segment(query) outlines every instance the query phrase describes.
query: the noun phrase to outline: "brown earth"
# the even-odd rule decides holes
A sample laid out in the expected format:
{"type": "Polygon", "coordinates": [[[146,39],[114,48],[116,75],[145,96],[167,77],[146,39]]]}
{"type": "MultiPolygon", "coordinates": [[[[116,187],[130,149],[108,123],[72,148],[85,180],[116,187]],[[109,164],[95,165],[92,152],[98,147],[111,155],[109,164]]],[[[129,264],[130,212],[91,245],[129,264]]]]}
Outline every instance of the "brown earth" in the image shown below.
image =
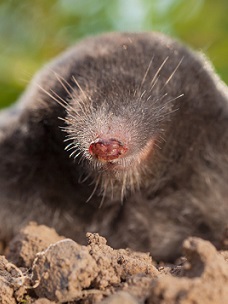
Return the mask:
{"type": "Polygon", "coordinates": [[[0,256],[0,303],[4,304],[29,303],[39,304],[66,303],[88,304],[92,303],[111,304],[180,304],[228,304],[228,232],[224,234],[223,251],[218,252],[210,242],[194,237],[186,239],[183,245],[183,258],[179,259],[175,265],[159,264],[155,263],[148,253],[134,252],[128,249],[115,250],[108,246],[105,239],[97,234],[87,233],[88,245],[83,246],[69,239],[59,236],[54,230],[44,226],[39,226],[35,223],[31,223],[20,232],[10,243],[5,252],[5,256],[0,256]]]}

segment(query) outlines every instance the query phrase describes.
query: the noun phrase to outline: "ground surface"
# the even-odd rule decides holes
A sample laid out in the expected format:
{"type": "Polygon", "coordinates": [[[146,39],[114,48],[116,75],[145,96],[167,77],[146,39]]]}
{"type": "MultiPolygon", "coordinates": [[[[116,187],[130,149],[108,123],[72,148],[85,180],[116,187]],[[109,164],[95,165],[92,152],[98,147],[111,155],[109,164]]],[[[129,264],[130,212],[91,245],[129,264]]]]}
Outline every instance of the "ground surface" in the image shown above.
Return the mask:
{"type": "Polygon", "coordinates": [[[32,223],[21,231],[9,245],[4,256],[0,256],[0,303],[7,304],[25,303],[44,304],[56,303],[87,304],[93,303],[110,304],[172,304],[176,303],[187,304],[210,304],[228,304],[228,236],[224,236],[223,251],[218,252],[211,243],[197,238],[187,238],[183,245],[183,257],[174,265],[156,264],[148,254],[135,252],[125,249],[115,250],[108,246],[104,238],[96,234],[87,234],[88,246],[82,246],[71,240],[61,237],[52,229],[32,223]]]}

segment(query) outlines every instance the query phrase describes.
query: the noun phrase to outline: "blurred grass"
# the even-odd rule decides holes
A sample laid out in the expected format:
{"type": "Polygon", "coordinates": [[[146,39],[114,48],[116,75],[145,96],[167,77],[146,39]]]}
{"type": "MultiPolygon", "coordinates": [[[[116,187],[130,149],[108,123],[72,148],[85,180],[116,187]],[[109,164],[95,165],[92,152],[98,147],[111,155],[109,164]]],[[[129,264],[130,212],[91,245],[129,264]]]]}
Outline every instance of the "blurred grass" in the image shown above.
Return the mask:
{"type": "Polygon", "coordinates": [[[14,102],[24,89],[34,73],[48,60],[79,39],[88,35],[109,31],[131,31],[158,30],[179,38],[193,47],[206,53],[215,66],[216,70],[224,81],[228,84],[228,62],[227,58],[228,50],[228,0],[222,0],[117,0],[13,0],[0,0],[0,108],[14,102]]]}

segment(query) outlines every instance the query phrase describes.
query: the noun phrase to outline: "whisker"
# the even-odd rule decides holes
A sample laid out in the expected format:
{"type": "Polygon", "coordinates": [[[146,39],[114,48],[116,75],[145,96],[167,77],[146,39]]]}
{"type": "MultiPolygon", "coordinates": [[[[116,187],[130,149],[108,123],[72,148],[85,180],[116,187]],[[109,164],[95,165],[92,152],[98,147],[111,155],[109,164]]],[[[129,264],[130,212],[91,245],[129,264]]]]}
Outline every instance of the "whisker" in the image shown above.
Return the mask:
{"type": "Polygon", "coordinates": [[[152,95],[149,95],[146,100],[147,101],[149,101],[151,99],[152,95]]]}
{"type": "Polygon", "coordinates": [[[101,201],[99,205],[99,208],[101,208],[104,202],[106,195],[108,187],[109,181],[109,179],[107,179],[106,181],[105,179],[105,184],[103,185],[103,189],[101,189],[100,194],[101,196],[102,194],[102,197],[101,201]],[[101,192],[102,190],[102,193],[101,192]]]}
{"type": "Polygon", "coordinates": [[[152,64],[154,57],[154,55],[153,55],[150,61],[145,73],[139,88],[139,91],[141,91],[141,89],[145,81],[147,76],[152,64]]]}
{"type": "Polygon", "coordinates": [[[166,104],[176,100],[184,96],[183,92],[182,94],[181,94],[174,98],[167,101],[166,100],[166,104]]]}
{"type": "MultiPolygon", "coordinates": [[[[66,150],[66,148],[64,149],[68,152],[72,150],[73,149],[75,149],[75,148],[74,144],[72,147],[68,147],[66,150]]],[[[75,151],[76,151],[77,150],[75,150],[75,151]]]]}
{"type": "Polygon", "coordinates": [[[72,76],[72,78],[77,86],[78,86],[79,89],[85,98],[91,100],[90,97],[88,97],[85,93],[85,92],[80,85],[76,79],[75,76],[72,76]]]}
{"type": "Polygon", "coordinates": [[[162,63],[155,74],[153,78],[154,79],[152,79],[150,84],[152,85],[156,79],[158,75],[167,61],[169,58],[169,56],[167,56],[162,63]]]}
{"type": "Polygon", "coordinates": [[[65,108],[69,107],[68,106],[68,102],[65,100],[54,91],[51,89],[50,88],[50,92],[54,94],[58,99],[58,100],[62,102],[62,105],[63,103],[66,107],[65,108]]]}
{"type": "Polygon", "coordinates": [[[152,87],[151,85],[150,90],[151,92],[157,83],[159,79],[159,74],[156,79],[155,79],[153,83],[151,83],[152,87]]]}
{"type": "Polygon", "coordinates": [[[74,155],[74,158],[78,158],[76,157],[82,153],[81,151],[78,152],[78,149],[75,150],[69,155],[70,159],[75,153],[79,152],[78,153],[75,157],[74,155]]]}
{"type": "Polygon", "coordinates": [[[68,94],[71,98],[73,98],[72,94],[63,82],[64,81],[69,87],[73,92],[73,87],[71,86],[69,82],[65,81],[67,80],[65,79],[56,72],[54,70],[54,75],[55,75],[57,79],[68,94]]]}
{"type": "Polygon", "coordinates": [[[83,183],[88,180],[91,176],[91,173],[87,174],[83,179],[81,177],[83,176],[81,175],[78,180],[79,183],[83,183]]]}
{"type": "MultiPolygon", "coordinates": [[[[53,72],[57,79],[68,94],[72,100],[73,98],[74,100],[74,96],[73,95],[63,82],[64,81],[68,86],[71,90],[72,91],[74,91],[74,89],[69,82],[56,72],[54,70],[53,72]]],[[[68,105],[66,106],[69,107],[77,114],[76,110],[73,107],[69,106],[69,102],[68,104],[65,100],[64,102],[68,105]]],[[[79,104],[81,111],[82,109],[83,113],[85,113],[84,110],[81,105],[79,101],[78,103],[79,104]]],[[[60,96],[57,97],[61,98],[60,96]]],[[[80,101],[82,102],[81,99],[80,101]]]]}
{"type": "MultiPolygon", "coordinates": [[[[55,101],[60,105],[67,110],[67,113],[69,109],[69,106],[74,112],[74,109],[68,104],[66,104],[64,103],[54,96],[49,92],[43,88],[43,87],[38,84],[37,85],[39,88],[40,89],[47,95],[55,101]]],[[[74,118],[74,116],[72,114],[68,113],[71,117],[74,118]]],[[[59,95],[57,94],[52,90],[51,91],[56,94],[59,98],[59,95]]]]}
{"type": "Polygon", "coordinates": [[[54,100],[59,104],[66,109],[67,109],[67,106],[61,102],[55,97],[50,93],[38,84],[36,85],[46,94],[54,100]]]}
{"type": "Polygon", "coordinates": [[[87,204],[90,200],[91,200],[97,189],[100,181],[100,174],[97,179],[93,190],[91,194],[86,201],[87,204]]]}
{"type": "Polygon", "coordinates": [[[161,122],[165,119],[166,119],[166,117],[178,111],[180,109],[178,108],[175,109],[167,113],[163,114],[161,118],[156,121],[161,122]]]}
{"type": "Polygon", "coordinates": [[[184,55],[179,62],[176,67],[167,80],[162,88],[162,91],[167,84],[168,84],[175,74],[182,62],[184,58],[184,55]]]}
{"type": "Polygon", "coordinates": [[[75,147],[74,143],[71,143],[69,144],[63,149],[68,150],[68,148],[72,147],[71,146],[75,147]]]}
{"type": "Polygon", "coordinates": [[[158,110],[159,111],[158,114],[159,116],[159,113],[163,111],[165,109],[166,109],[167,104],[168,104],[174,101],[179,98],[183,97],[184,95],[185,94],[180,94],[180,95],[176,97],[169,100],[165,101],[164,105],[162,107],[158,106],[153,108],[154,110],[158,110]]]}
{"type": "Polygon", "coordinates": [[[156,142],[160,143],[165,142],[166,142],[166,140],[160,136],[157,138],[156,137],[156,142]]]}
{"type": "MultiPolygon", "coordinates": [[[[92,108],[86,107],[85,104],[84,104],[82,99],[81,98],[78,104],[81,110],[86,117],[87,115],[87,113],[89,110],[92,111],[92,108]]],[[[86,95],[85,92],[80,85],[76,79],[75,76],[72,76],[72,80],[73,79],[75,83],[78,87],[80,91],[84,97],[86,99],[90,99],[88,100],[92,101],[91,98],[91,97],[86,95]]]]}
{"type": "Polygon", "coordinates": [[[153,144],[160,150],[163,149],[156,143],[153,144]]]}
{"type": "Polygon", "coordinates": [[[123,180],[121,190],[121,203],[123,203],[124,197],[125,196],[126,182],[127,177],[125,171],[124,173],[123,180]]]}
{"type": "MultiPolygon", "coordinates": [[[[60,120],[66,122],[66,118],[62,117],[57,117],[59,121],[60,120]]],[[[64,129],[66,127],[59,126],[60,129],[64,129]]]]}
{"type": "MultiPolygon", "coordinates": [[[[74,156],[74,159],[76,159],[79,155],[83,153],[84,152],[80,151],[74,156]]],[[[79,161],[79,165],[82,160],[81,158],[79,161]]],[[[74,151],[77,152],[79,150],[74,151]]]]}
{"type": "MultiPolygon", "coordinates": [[[[167,93],[163,94],[160,98],[159,96],[155,101],[154,99],[152,106],[157,105],[155,104],[159,102],[157,101],[161,101],[169,94],[167,93]]],[[[158,105],[157,107],[153,107],[154,111],[155,110],[160,107],[158,105]]]]}
{"type": "Polygon", "coordinates": [[[106,195],[106,188],[103,193],[101,201],[99,205],[99,207],[100,209],[103,205],[106,195]]]}
{"type": "Polygon", "coordinates": [[[61,100],[62,104],[59,102],[59,104],[63,106],[67,111],[67,112],[70,116],[74,117],[69,111],[70,108],[77,116],[78,114],[78,112],[65,100],[54,91],[51,89],[50,90],[55,96],[61,100]]]}
{"type": "Polygon", "coordinates": [[[110,182],[111,192],[111,200],[113,200],[114,196],[114,189],[113,185],[113,181],[112,178],[110,182]]]}
{"type": "MultiPolygon", "coordinates": [[[[77,137],[68,137],[64,139],[64,142],[66,142],[70,140],[77,140],[77,137]]],[[[67,132],[69,130],[63,130],[67,132]]]]}
{"type": "MultiPolygon", "coordinates": [[[[63,81],[68,85],[72,92],[73,90],[74,92],[74,89],[68,81],[55,72],[54,73],[57,79],[61,84],[62,86],[68,94],[69,95],[71,99],[75,99],[74,98],[73,94],[69,90],[63,82],[63,81]]],[[[79,98],[78,104],[82,112],[85,114],[85,110],[82,106],[82,100],[79,98]]],[[[72,77],[76,84],[80,89],[82,91],[81,87],[79,85],[76,80],[74,76],[72,76],[72,77]]],[[[75,109],[72,106],[71,109],[76,113],[77,113],[75,109]]],[[[68,106],[70,105],[67,102],[68,106]]]]}
{"type": "Polygon", "coordinates": [[[145,89],[140,96],[140,98],[141,100],[144,95],[145,95],[146,91],[145,89]]]}

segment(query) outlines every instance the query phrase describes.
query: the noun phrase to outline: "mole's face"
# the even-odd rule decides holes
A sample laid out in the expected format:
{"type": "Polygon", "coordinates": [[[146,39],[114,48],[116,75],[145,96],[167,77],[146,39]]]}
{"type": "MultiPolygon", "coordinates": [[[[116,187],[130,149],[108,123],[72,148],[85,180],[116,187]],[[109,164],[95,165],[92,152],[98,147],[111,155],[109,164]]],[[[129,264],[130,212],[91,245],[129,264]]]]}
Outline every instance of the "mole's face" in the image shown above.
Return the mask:
{"type": "Polygon", "coordinates": [[[130,50],[128,56],[118,62],[115,58],[106,54],[106,58],[85,58],[85,64],[80,64],[81,68],[76,69],[77,73],[69,75],[71,89],[66,91],[68,96],[64,102],[67,113],[65,120],[66,144],[66,150],[70,150],[70,155],[81,163],[87,175],[93,177],[95,183],[101,186],[103,193],[112,191],[120,192],[123,197],[128,190],[133,190],[140,187],[146,174],[153,170],[153,158],[164,141],[162,137],[165,125],[169,120],[169,115],[173,112],[174,106],[173,101],[181,96],[180,92],[173,93],[170,89],[169,83],[179,65],[180,61],[174,63],[174,67],[168,68],[168,72],[163,70],[168,57],[160,58],[153,67],[150,55],[146,60],[138,57],[132,62],[130,50]],[[88,71],[83,66],[89,66],[88,71]],[[76,79],[77,74],[81,75],[76,79]]]}
{"type": "MultiPolygon", "coordinates": [[[[128,190],[132,191],[140,186],[143,181],[143,176],[146,172],[151,170],[151,159],[161,143],[162,126],[162,122],[164,114],[164,96],[159,105],[157,97],[153,97],[150,92],[142,94],[142,91],[137,91],[135,87],[128,89],[129,77],[124,85],[117,80],[115,85],[112,84],[107,91],[109,84],[107,79],[106,93],[102,92],[101,87],[96,90],[91,90],[85,87],[75,91],[69,104],[67,110],[68,114],[66,118],[67,127],[65,128],[68,145],[66,149],[72,152],[70,154],[81,162],[85,169],[88,175],[92,175],[95,183],[99,183],[104,193],[109,193],[114,191],[123,197],[128,190]]],[[[166,108],[166,114],[170,111],[166,108]]]]}

